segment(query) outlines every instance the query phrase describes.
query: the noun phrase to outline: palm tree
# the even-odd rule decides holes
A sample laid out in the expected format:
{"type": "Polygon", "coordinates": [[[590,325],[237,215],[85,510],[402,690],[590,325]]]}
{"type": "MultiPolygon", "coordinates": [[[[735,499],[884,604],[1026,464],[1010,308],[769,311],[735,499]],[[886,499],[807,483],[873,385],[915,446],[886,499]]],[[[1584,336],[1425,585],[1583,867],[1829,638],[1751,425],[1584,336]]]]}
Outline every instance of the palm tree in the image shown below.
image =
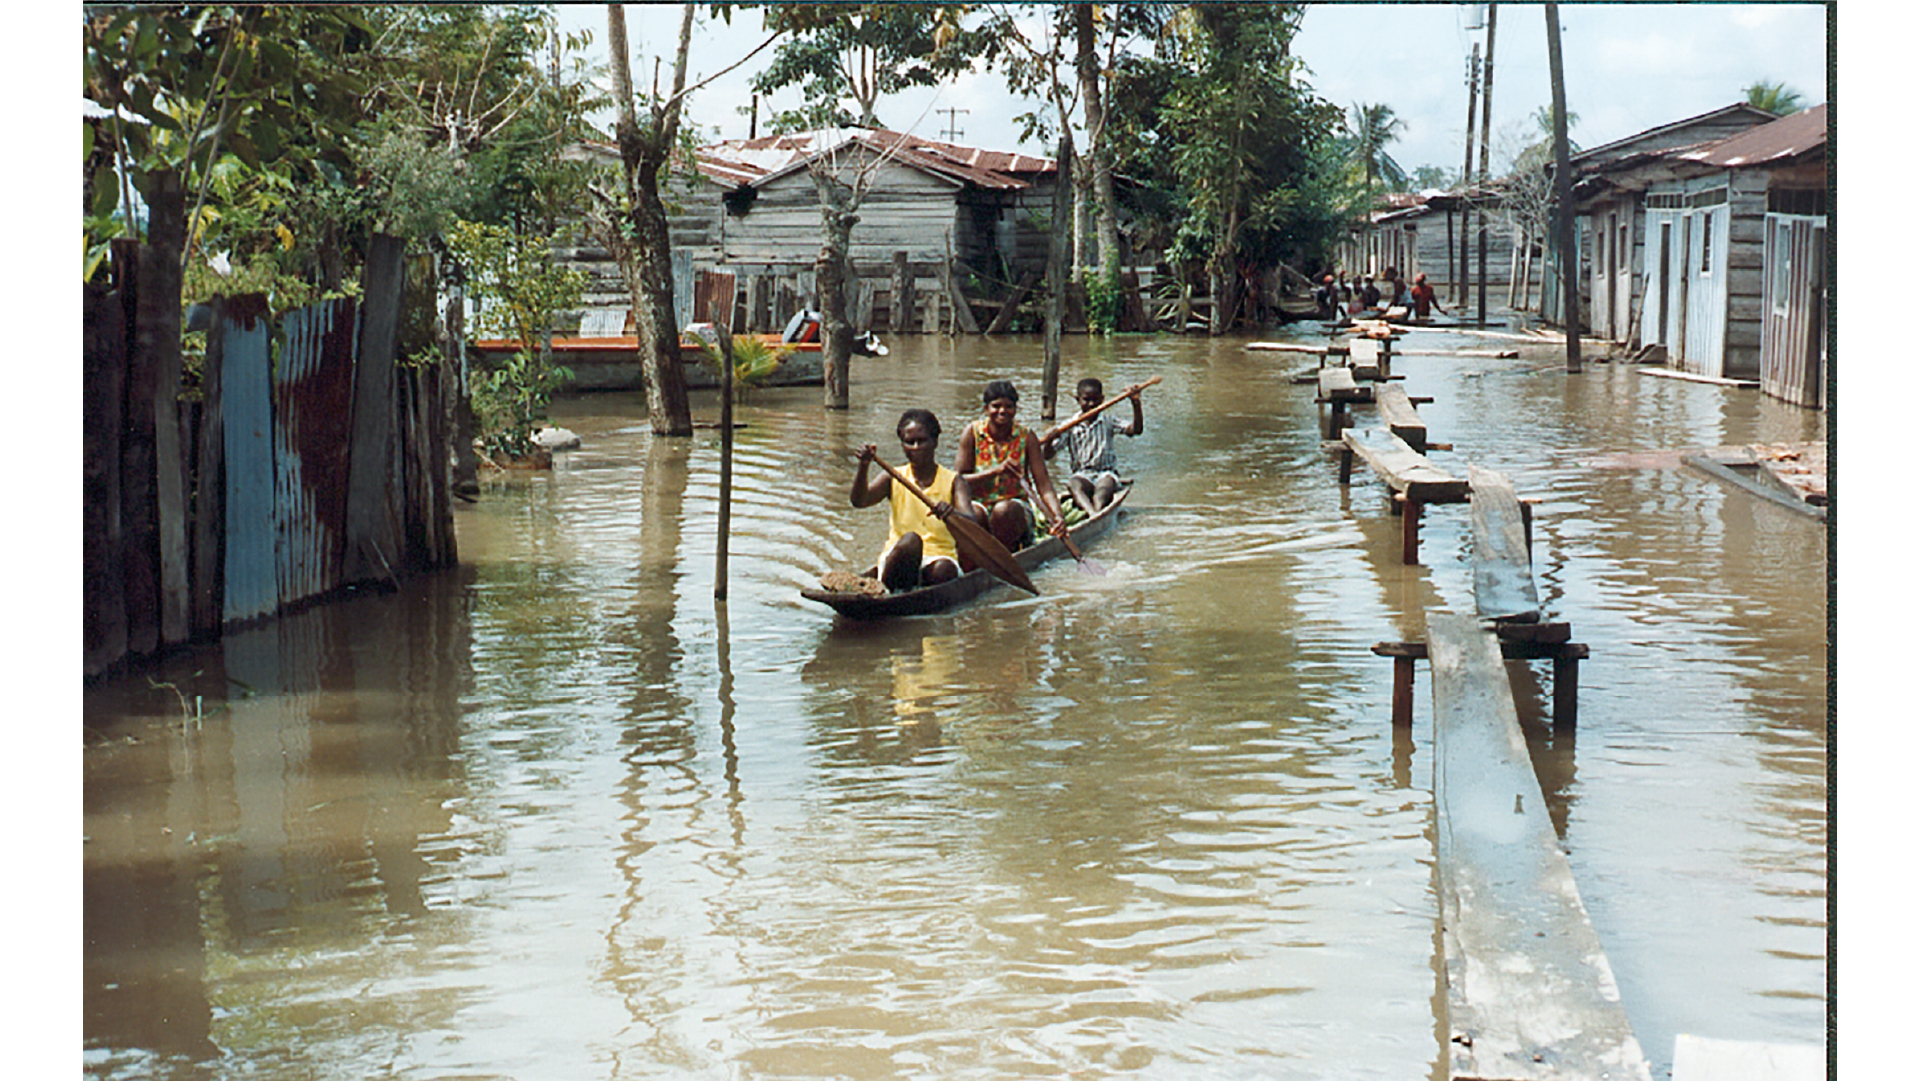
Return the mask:
{"type": "Polygon", "coordinates": [[[1407,175],[1385,150],[1386,146],[1396,139],[1403,122],[1395,116],[1392,108],[1384,104],[1367,104],[1355,103],[1347,121],[1350,157],[1364,172],[1367,190],[1370,195],[1379,179],[1394,187],[1405,186],[1407,175]]]}
{"type": "Polygon", "coordinates": [[[1777,116],[1782,116],[1799,111],[1803,107],[1800,93],[1787,88],[1783,82],[1770,83],[1763,81],[1757,81],[1745,88],[1746,101],[1749,105],[1777,116]]]}

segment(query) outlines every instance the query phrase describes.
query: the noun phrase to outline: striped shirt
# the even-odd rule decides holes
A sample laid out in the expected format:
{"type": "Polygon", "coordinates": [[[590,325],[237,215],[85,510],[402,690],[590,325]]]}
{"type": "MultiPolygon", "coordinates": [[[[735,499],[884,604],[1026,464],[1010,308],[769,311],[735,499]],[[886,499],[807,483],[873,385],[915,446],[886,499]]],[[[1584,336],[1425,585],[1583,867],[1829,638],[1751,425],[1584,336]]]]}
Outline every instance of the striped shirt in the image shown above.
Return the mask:
{"type": "Polygon", "coordinates": [[[1109,414],[1104,413],[1082,422],[1065,433],[1070,456],[1071,471],[1075,474],[1096,475],[1103,472],[1117,472],[1117,461],[1115,451],[1115,435],[1123,430],[1122,425],[1109,414]]]}

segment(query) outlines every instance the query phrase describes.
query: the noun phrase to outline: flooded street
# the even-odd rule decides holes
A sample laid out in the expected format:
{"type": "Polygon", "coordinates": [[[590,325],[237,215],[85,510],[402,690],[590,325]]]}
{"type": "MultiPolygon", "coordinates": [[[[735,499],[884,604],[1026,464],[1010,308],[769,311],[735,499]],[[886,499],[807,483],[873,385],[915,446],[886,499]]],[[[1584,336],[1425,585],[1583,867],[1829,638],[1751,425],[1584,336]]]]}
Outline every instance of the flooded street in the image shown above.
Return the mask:
{"type": "MultiPolygon", "coordinates": [[[[947,462],[988,378],[1016,379],[1023,422],[1041,427],[1038,339],[892,338],[892,357],[855,359],[851,411],[822,411],[819,387],[755,390],[739,408],[727,601],[714,601],[720,438],[652,439],[639,393],[565,398],[553,416],[584,439],[545,475],[490,482],[477,504],[456,506],[460,569],[278,620],[85,692],[85,1066],[90,1078],[1093,1078],[1424,1078],[1441,1071],[1429,681],[1422,665],[1411,732],[1390,725],[1392,664],[1372,644],[1422,638],[1428,609],[1473,610],[1467,508],[1429,507],[1417,567],[1399,563],[1399,521],[1364,468],[1344,490],[1317,431],[1314,389],[1288,381],[1311,357],[1167,336],[1066,341],[1061,407],[1082,374],[1118,388],[1153,375],[1143,435],[1118,446],[1135,486],[1126,519],[1087,553],[1105,574],[1056,563],[1036,576],[1039,598],[1001,588],[948,614],[856,626],[797,596],[827,570],[869,565],[886,535],[885,513],[846,505],[855,447],[871,441],[896,463],[895,418],[910,405],[939,413],[947,462]]],[[[1472,462],[1505,473],[1534,507],[1534,559],[1543,605],[1593,651],[1580,670],[1578,732],[1550,731],[1551,664],[1509,666],[1553,819],[1655,1077],[1667,1076],[1675,1035],[1824,1045],[1827,1019],[1827,526],[1679,464],[1681,449],[1825,439],[1824,417],[1746,391],[1659,378],[1605,363],[1568,377],[1553,350],[1516,359],[1412,355],[1394,361],[1453,473],[1472,462]]],[[[1418,332],[1398,349],[1488,349],[1488,340],[1418,332]]],[[[694,394],[697,421],[717,418],[713,395],[694,394]]]]}

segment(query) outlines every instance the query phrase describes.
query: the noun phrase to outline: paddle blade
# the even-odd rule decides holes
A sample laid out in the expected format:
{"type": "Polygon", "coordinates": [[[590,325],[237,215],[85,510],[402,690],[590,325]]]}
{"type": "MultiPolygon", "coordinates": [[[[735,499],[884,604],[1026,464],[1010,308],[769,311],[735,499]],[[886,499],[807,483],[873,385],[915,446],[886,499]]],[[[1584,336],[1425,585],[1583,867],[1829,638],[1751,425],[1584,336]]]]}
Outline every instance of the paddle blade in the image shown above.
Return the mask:
{"type": "Polygon", "coordinates": [[[1001,580],[1036,595],[1040,592],[1008,549],[988,530],[960,514],[956,513],[947,516],[944,520],[961,551],[969,556],[972,562],[984,567],[1001,580]]]}

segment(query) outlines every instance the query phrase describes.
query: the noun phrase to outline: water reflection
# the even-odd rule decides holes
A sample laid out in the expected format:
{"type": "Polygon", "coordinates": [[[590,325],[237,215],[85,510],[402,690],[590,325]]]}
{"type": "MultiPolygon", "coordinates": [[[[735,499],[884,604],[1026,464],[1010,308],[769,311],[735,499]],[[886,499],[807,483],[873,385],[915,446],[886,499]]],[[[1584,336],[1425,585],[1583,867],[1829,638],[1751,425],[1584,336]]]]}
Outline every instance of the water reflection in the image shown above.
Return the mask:
{"type": "MultiPolygon", "coordinates": [[[[1391,663],[1372,644],[1422,638],[1428,610],[1471,606],[1465,508],[1434,507],[1422,523],[1422,566],[1399,562],[1400,523],[1370,477],[1343,489],[1291,364],[1220,340],[1120,339],[1072,343],[1063,375],[1123,385],[1158,373],[1145,434],[1120,448],[1137,483],[1127,519],[1091,553],[1106,575],[1048,567],[1037,599],[1005,589],[943,615],[862,627],[797,599],[822,571],[871,559],[886,522],[846,508],[847,448],[889,433],[902,407],[930,406],[953,427],[974,414],[986,379],[1038,368],[1031,341],[934,339],[856,366],[854,410],[822,411],[817,388],[759,391],[740,408],[727,602],[713,601],[718,435],[655,441],[631,394],[562,400],[559,419],[586,440],[548,475],[501,481],[459,516],[463,570],[242,632],[143,677],[86,692],[86,1042],[90,1076],[1109,1076],[1410,1077],[1438,1070],[1430,731],[1423,676],[1411,729],[1390,725],[1391,663]],[[200,724],[183,724],[175,690],[207,707],[200,724]]],[[[1819,437],[1819,416],[1602,364],[1575,378],[1538,363],[1412,356],[1400,364],[1448,464],[1495,467],[1537,499],[1534,558],[1543,601],[1585,643],[1578,734],[1553,729],[1548,662],[1508,666],[1551,815],[1655,1069],[1680,1030],[1736,1039],[1822,1040],[1825,978],[1825,530],[1680,466],[1675,448],[1819,437]]]]}

